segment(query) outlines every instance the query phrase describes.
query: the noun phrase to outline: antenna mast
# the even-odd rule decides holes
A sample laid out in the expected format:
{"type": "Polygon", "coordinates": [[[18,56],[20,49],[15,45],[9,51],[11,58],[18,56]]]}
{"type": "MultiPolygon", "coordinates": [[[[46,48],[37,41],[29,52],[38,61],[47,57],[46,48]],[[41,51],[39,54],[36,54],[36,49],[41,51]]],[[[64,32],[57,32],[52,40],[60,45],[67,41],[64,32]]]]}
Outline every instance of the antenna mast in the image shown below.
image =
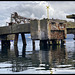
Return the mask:
{"type": "Polygon", "coordinates": [[[49,6],[45,6],[47,7],[47,17],[49,20],[49,6]]]}

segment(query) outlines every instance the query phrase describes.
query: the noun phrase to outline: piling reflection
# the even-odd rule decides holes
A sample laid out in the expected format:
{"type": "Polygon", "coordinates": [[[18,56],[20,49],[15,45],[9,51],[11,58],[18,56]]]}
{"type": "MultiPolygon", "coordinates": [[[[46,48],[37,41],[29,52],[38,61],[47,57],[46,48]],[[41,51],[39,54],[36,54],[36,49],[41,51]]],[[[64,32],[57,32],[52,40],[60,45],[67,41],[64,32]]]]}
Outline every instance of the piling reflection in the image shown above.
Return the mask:
{"type": "MultiPolygon", "coordinates": [[[[7,49],[7,52],[5,52],[7,56],[5,56],[9,58],[2,58],[1,56],[4,56],[2,55],[0,55],[0,58],[1,59],[5,59],[4,60],[3,62],[7,60],[8,61],[9,60],[11,62],[12,66],[11,65],[12,71],[13,72],[18,72],[26,70],[30,67],[36,67],[34,68],[39,67],[43,67],[44,69],[42,70],[52,70],[52,68],[56,68],[58,64],[59,65],[64,65],[68,63],[68,57],[66,47],[66,45],[51,45],[49,46],[48,44],[48,48],[46,45],[46,48],[43,48],[43,46],[39,48],[41,49],[37,51],[37,50],[30,51],[33,53],[28,53],[28,51],[26,51],[26,45],[23,45],[22,50],[22,55],[19,56],[19,51],[17,46],[14,46],[14,50],[11,50],[7,49]]],[[[4,53],[2,49],[1,54],[2,54],[4,53]]],[[[1,63],[1,60],[0,61],[1,63]]]]}
{"type": "Polygon", "coordinates": [[[72,64],[75,69],[75,41],[74,43],[74,51],[72,57],[72,64]]]}
{"type": "Polygon", "coordinates": [[[26,45],[23,45],[22,50],[22,57],[26,57],[26,45]]]}
{"type": "Polygon", "coordinates": [[[39,61],[39,52],[37,51],[33,51],[31,56],[32,64],[33,67],[39,67],[40,62],[39,61]]]}
{"type": "Polygon", "coordinates": [[[47,51],[42,49],[41,48],[39,55],[40,53],[40,59],[39,57],[40,61],[40,64],[44,64],[45,66],[44,65],[45,69],[51,69],[52,67],[56,67],[56,65],[58,65],[62,64],[60,65],[68,63],[67,62],[67,53],[65,45],[51,45],[50,48],[47,49],[47,51]],[[49,50],[48,51],[48,49],[49,49],[49,50]]]}
{"type": "Polygon", "coordinates": [[[12,71],[14,72],[18,72],[22,71],[27,70],[27,62],[25,58],[26,58],[26,45],[23,45],[22,52],[22,56],[19,57],[19,51],[17,46],[14,46],[15,54],[15,56],[18,58],[14,58],[12,61],[12,71]]]}
{"type": "Polygon", "coordinates": [[[16,56],[17,58],[19,54],[18,50],[18,46],[14,46],[15,57],[16,56]]]}
{"type": "Polygon", "coordinates": [[[10,46],[6,45],[3,45],[1,48],[1,57],[9,58],[8,57],[10,49],[10,46]]]}

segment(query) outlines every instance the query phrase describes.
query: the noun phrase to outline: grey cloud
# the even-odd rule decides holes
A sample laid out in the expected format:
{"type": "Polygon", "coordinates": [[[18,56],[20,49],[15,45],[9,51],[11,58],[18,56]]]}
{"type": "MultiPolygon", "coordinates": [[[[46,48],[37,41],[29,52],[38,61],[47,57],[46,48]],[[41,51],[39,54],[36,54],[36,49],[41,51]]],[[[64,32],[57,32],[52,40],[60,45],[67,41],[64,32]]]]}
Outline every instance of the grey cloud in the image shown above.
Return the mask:
{"type": "Polygon", "coordinates": [[[30,18],[40,18],[38,19],[42,18],[46,18],[47,16],[47,11],[46,6],[47,4],[50,5],[50,14],[49,12],[50,18],[65,19],[65,20],[69,20],[73,21],[71,19],[67,19],[66,16],[66,15],[75,13],[75,2],[73,1],[42,1],[44,2],[38,1],[14,1],[10,2],[12,1],[8,1],[6,2],[5,0],[4,2],[0,2],[0,12],[1,10],[0,15],[0,23],[2,26],[4,22],[5,25],[5,21],[7,21],[11,14],[11,13],[16,12],[18,12],[19,15],[30,18]]]}

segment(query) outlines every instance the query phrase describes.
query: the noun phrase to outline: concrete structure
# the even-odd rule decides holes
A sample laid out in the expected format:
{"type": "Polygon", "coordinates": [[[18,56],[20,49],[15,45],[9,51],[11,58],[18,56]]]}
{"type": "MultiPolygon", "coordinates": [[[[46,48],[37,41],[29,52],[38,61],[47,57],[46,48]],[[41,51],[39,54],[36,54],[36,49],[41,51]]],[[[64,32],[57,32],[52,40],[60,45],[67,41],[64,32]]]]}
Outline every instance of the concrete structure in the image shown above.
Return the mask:
{"type": "Polygon", "coordinates": [[[71,14],[73,15],[68,15],[65,17],[72,19],[74,19],[74,23],[75,21],[75,14],[71,14]]]}
{"type": "MultiPolygon", "coordinates": [[[[14,45],[17,45],[18,39],[18,34],[20,33],[22,37],[23,44],[27,45],[26,44],[26,42],[24,34],[29,33],[31,34],[31,38],[33,41],[33,45],[35,46],[35,40],[40,40],[40,43],[44,46],[45,46],[44,43],[49,44],[60,44],[60,40],[61,40],[61,44],[64,44],[65,41],[64,40],[66,37],[67,32],[69,34],[75,34],[75,27],[74,22],[68,22],[64,20],[52,19],[46,19],[38,20],[34,19],[36,20],[31,20],[30,23],[20,24],[13,24],[8,26],[0,27],[0,40],[5,40],[6,43],[8,39],[9,41],[13,39],[9,39],[12,37],[14,40],[14,45]],[[12,34],[14,35],[11,35],[12,34]]],[[[35,49],[35,47],[33,48],[35,49]]]]}
{"type": "Polygon", "coordinates": [[[72,29],[73,30],[74,38],[75,41],[75,31],[74,33],[75,25],[75,14],[71,14],[73,15],[68,15],[65,17],[72,19],[74,19],[74,24],[73,22],[69,22],[71,23],[71,27],[68,27],[71,29],[68,29],[69,33],[73,32],[70,30],[72,29]]]}

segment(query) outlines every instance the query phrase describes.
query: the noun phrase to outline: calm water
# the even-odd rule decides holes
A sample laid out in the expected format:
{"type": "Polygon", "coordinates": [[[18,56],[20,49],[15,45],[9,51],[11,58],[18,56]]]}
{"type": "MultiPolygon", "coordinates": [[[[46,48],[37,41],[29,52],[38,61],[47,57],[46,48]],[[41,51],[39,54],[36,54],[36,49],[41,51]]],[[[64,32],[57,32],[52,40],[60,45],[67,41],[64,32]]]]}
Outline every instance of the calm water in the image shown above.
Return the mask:
{"type": "Polygon", "coordinates": [[[40,49],[39,42],[40,41],[36,41],[35,44],[35,50],[33,50],[32,42],[31,39],[26,39],[27,43],[27,44],[26,48],[24,45],[23,47],[22,40],[19,40],[18,43],[18,47],[14,47],[13,44],[13,42],[11,42],[11,46],[9,51],[9,49],[5,51],[2,51],[1,48],[1,44],[0,47],[0,74],[75,74],[75,41],[72,39],[68,39],[66,40],[66,44],[62,46],[61,45],[57,46],[50,46],[50,48],[46,50],[42,49],[40,49]]]}

